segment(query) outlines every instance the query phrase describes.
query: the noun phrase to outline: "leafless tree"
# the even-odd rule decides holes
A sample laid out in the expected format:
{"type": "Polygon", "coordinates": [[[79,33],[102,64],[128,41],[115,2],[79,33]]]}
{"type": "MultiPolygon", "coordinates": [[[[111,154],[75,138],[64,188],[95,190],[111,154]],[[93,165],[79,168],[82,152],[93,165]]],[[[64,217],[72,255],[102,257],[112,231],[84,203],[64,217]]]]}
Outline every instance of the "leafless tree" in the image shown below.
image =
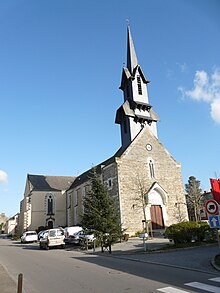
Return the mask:
{"type": "Polygon", "coordinates": [[[135,195],[133,199],[135,203],[133,206],[135,206],[141,208],[143,212],[143,217],[145,225],[144,228],[145,232],[148,232],[148,229],[146,225],[147,224],[146,209],[147,205],[149,201],[148,194],[149,188],[146,183],[143,176],[138,173],[134,178],[134,189],[135,195]]]}

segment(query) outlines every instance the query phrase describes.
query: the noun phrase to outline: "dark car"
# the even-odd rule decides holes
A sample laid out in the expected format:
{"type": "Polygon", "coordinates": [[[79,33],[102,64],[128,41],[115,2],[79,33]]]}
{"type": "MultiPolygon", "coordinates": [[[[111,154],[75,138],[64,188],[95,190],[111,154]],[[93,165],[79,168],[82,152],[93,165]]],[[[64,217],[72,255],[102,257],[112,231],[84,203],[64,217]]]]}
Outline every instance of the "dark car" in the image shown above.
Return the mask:
{"type": "Polygon", "coordinates": [[[44,237],[44,235],[46,231],[44,230],[43,230],[39,232],[38,235],[38,240],[39,240],[44,237]]]}

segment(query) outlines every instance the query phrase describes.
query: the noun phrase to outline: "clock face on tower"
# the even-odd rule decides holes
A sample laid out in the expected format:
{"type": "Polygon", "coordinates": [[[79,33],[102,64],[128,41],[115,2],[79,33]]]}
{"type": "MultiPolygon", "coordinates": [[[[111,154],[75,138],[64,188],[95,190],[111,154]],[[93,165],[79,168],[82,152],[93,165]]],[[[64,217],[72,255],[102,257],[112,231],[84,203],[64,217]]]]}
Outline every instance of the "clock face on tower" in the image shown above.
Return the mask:
{"type": "Polygon", "coordinates": [[[146,147],[147,150],[150,151],[152,150],[152,148],[151,144],[147,144],[146,147]]]}

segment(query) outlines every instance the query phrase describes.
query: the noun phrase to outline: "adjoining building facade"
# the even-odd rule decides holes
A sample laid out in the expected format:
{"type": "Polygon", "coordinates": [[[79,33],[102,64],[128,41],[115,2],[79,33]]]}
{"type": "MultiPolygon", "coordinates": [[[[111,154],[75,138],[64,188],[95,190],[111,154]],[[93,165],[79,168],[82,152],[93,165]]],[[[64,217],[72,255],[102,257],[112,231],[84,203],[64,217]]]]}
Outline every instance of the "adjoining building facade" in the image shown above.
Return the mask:
{"type": "Polygon", "coordinates": [[[18,234],[18,230],[19,218],[19,213],[17,213],[17,214],[7,220],[4,226],[4,233],[10,235],[14,235],[18,234]]]}
{"type": "Polygon", "coordinates": [[[66,176],[55,176],[33,175],[28,174],[27,176],[25,188],[24,197],[20,204],[19,234],[21,234],[25,231],[30,230],[35,230],[41,227],[46,227],[50,228],[62,226],[66,226],[66,199],[65,192],[71,185],[76,177],[66,176]]]}
{"type": "MultiPolygon", "coordinates": [[[[113,156],[100,164],[96,168],[96,172],[100,174],[104,184],[107,186],[109,194],[116,200],[120,213],[122,228],[131,235],[143,229],[143,220],[151,223],[153,230],[162,230],[167,226],[184,220],[188,220],[188,216],[182,180],[181,169],[181,164],[176,162],[159,140],[157,134],[157,121],[160,119],[149,102],[147,88],[148,82],[138,61],[130,31],[130,27],[128,27],[127,46],[127,66],[123,68],[120,89],[123,91],[124,101],[121,107],[117,110],[115,122],[120,125],[122,146],[113,156]],[[144,212],[141,202],[144,194],[145,203],[144,212]]],[[[91,170],[89,170],[78,176],[66,193],[67,199],[67,226],[79,225],[83,211],[83,199],[86,195],[90,185],[90,176],[91,170]]]]}

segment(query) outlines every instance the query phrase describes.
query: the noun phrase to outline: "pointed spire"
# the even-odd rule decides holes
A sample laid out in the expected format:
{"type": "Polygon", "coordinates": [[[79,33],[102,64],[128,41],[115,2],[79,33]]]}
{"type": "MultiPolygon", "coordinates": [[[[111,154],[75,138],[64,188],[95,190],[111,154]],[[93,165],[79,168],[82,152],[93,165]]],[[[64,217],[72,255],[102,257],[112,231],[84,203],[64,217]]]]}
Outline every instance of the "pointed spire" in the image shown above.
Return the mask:
{"type": "Polygon", "coordinates": [[[128,32],[127,39],[127,67],[131,74],[132,76],[133,72],[133,69],[138,65],[138,61],[136,55],[134,46],[133,41],[131,36],[130,27],[128,24],[127,31],[128,32]]]}

